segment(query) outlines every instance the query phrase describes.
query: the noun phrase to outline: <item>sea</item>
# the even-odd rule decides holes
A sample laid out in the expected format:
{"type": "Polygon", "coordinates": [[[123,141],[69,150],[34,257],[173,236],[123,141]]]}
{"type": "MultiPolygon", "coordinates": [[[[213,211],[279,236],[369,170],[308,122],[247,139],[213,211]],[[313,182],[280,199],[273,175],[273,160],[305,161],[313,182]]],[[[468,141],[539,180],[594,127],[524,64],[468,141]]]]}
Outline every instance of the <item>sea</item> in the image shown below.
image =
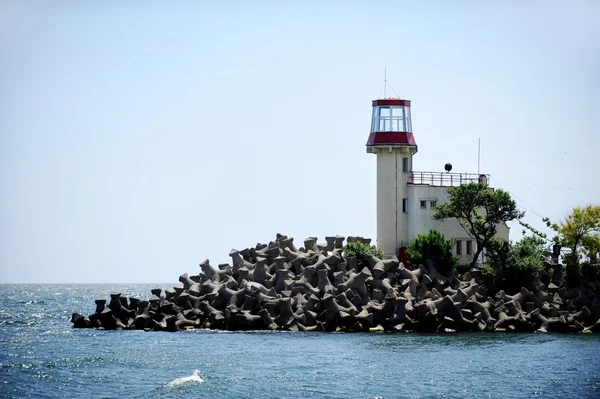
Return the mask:
{"type": "Polygon", "coordinates": [[[203,330],[180,332],[108,331],[89,329],[73,329],[70,320],[72,311],[87,315],[95,310],[94,299],[108,299],[111,292],[148,300],[152,288],[170,288],[175,284],[83,285],[0,285],[0,398],[539,398],[600,398],[600,334],[553,334],[481,333],[437,334],[258,332],[223,332],[203,330]]]}

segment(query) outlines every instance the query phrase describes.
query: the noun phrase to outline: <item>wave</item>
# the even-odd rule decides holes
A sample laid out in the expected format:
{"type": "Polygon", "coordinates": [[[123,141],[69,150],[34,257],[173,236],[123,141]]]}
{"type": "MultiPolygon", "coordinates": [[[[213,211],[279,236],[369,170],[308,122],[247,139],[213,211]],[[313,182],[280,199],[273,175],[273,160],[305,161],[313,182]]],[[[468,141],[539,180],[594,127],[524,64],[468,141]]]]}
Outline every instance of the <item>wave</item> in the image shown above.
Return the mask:
{"type": "Polygon", "coordinates": [[[182,385],[191,384],[199,384],[204,382],[202,378],[201,379],[199,370],[194,370],[193,374],[189,376],[177,378],[171,381],[165,386],[170,387],[177,387],[182,385]]]}

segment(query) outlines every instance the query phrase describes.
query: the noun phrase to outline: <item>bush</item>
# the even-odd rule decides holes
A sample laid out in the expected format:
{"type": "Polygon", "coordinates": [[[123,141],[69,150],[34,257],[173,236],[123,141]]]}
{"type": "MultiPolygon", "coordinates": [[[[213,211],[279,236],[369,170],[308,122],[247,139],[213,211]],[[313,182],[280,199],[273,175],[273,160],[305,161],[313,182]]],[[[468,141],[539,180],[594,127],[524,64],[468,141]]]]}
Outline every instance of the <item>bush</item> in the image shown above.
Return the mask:
{"type": "Polygon", "coordinates": [[[453,270],[459,258],[452,255],[453,240],[446,240],[443,234],[435,230],[431,230],[427,233],[416,236],[407,252],[412,264],[425,264],[428,259],[432,260],[437,270],[441,273],[447,275],[453,270]]]}
{"type": "Polygon", "coordinates": [[[376,257],[380,259],[384,259],[385,255],[383,251],[375,246],[369,246],[369,245],[359,241],[355,241],[347,244],[343,249],[344,253],[346,257],[355,257],[357,261],[357,265],[362,268],[367,264],[364,259],[364,255],[371,253],[376,257]]]}
{"type": "Polygon", "coordinates": [[[487,263],[480,266],[480,272],[481,270],[480,278],[481,282],[487,287],[489,292],[495,293],[499,290],[498,285],[499,287],[501,277],[497,269],[487,263]]]}
{"type": "Polygon", "coordinates": [[[501,275],[501,272],[509,267],[509,263],[511,260],[511,244],[502,240],[496,239],[492,239],[489,244],[485,251],[486,257],[486,264],[491,268],[495,269],[500,274],[496,273],[498,276],[501,275]]]}
{"type": "Polygon", "coordinates": [[[508,292],[518,292],[521,287],[530,287],[538,273],[543,270],[542,256],[544,243],[542,239],[532,236],[527,236],[517,243],[513,244],[499,240],[493,240],[487,249],[487,277],[491,287],[500,288],[508,292]]]}
{"type": "Polygon", "coordinates": [[[566,277],[569,287],[576,287],[581,283],[582,279],[582,269],[580,265],[576,256],[571,256],[566,258],[566,277]]]}
{"type": "Polygon", "coordinates": [[[455,266],[455,270],[458,274],[462,274],[461,275],[467,272],[472,269],[472,266],[469,264],[458,264],[455,266]]]}
{"type": "Polygon", "coordinates": [[[554,275],[554,269],[553,267],[549,267],[543,271],[544,272],[540,273],[542,282],[547,285],[548,284],[551,282],[554,275]]]}
{"type": "Polygon", "coordinates": [[[581,274],[584,281],[596,281],[600,280],[600,264],[596,264],[589,262],[585,262],[581,264],[581,274]]]}
{"type": "Polygon", "coordinates": [[[577,253],[574,253],[569,256],[565,257],[564,262],[566,265],[565,269],[567,282],[570,288],[576,287],[583,282],[591,282],[600,280],[600,265],[590,262],[591,261],[580,262],[580,258],[577,253]]]}
{"type": "Polygon", "coordinates": [[[512,265],[519,270],[526,270],[532,272],[540,272],[543,268],[542,258],[544,253],[544,241],[540,238],[533,236],[526,236],[520,241],[513,245],[511,249],[511,255],[512,265]]]}

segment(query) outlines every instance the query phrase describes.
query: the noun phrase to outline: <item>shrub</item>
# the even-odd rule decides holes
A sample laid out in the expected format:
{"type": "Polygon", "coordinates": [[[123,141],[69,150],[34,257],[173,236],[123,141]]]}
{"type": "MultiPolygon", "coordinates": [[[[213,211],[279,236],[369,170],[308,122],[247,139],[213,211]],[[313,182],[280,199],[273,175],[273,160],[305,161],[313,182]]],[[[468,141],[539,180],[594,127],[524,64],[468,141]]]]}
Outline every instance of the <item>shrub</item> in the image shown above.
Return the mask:
{"type": "Polygon", "coordinates": [[[566,258],[566,277],[569,287],[575,287],[579,285],[582,280],[582,269],[580,265],[576,256],[570,256],[566,258]]]}
{"type": "Polygon", "coordinates": [[[595,281],[600,280],[600,264],[596,264],[589,262],[585,262],[581,264],[581,271],[582,277],[584,281],[595,281]]]}
{"type": "Polygon", "coordinates": [[[376,257],[380,259],[384,259],[385,255],[383,251],[375,246],[370,246],[367,244],[359,241],[355,241],[347,244],[343,249],[346,257],[352,256],[356,258],[358,267],[365,267],[366,263],[363,256],[370,252],[376,257]]]}
{"type": "Polygon", "coordinates": [[[374,256],[380,259],[384,259],[385,257],[385,253],[380,249],[375,246],[371,246],[371,251],[374,256]]]}
{"type": "Polygon", "coordinates": [[[498,286],[500,282],[500,276],[497,269],[487,263],[480,266],[481,273],[479,278],[483,284],[485,284],[489,291],[494,293],[498,291],[498,286]]]}
{"type": "Polygon", "coordinates": [[[455,267],[455,271],[459,274],[463,274],[467,272],[472,269],[472,266],[469,264],[457,264],[455,267]]]}
{"type": "Polygon", "coordinates": [[[514,244],[494,239],[487,249],[487,267],[492,270],[487,271],[490,284],[495,287],[500,287],[508,292],[515,292],[519,291],[521,287],[530,287],[538,273],[543,270],[542,256],[544,243],[542,239],[534,236],[526,236],[520,241],[514,244]]]}
{"type": "Polygon", "coordinates": [[[443,234],[435,230],[431,230],[427,233],[416,236],[407,252],[412,264],[425,264],[426,260],[431,259],[439,272],[443,274],[448,274],[453,270],[459,258],[452,255],[453,240],[446,240],[443,234]]]}
{"type": "Polygon", "coordinates": [[[525,236],[518,242],[511,247],[511,255],[512,265],[516,268],[522,270],[527,270],[533,272],[538,272],[542,270],[543,266],[542,259],[544,251],[544,242],[541,238],[533,236],[525,236]]]}
{"type": "Polygon", "coordinates": [[[541,279],[542,282],[547,285],[548,284],[551,282],[554,275],[554,268],[552,267],[548,267],[540,273],[541,279]]]}

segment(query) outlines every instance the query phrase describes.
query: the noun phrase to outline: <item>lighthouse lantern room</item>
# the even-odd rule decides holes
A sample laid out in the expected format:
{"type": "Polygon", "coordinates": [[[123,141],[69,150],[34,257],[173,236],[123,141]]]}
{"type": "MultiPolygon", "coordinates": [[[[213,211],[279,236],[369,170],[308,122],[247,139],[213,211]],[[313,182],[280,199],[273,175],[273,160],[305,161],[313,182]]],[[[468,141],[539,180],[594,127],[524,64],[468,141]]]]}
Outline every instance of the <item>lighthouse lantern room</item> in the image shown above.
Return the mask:
{"type": "MultiPolygon", "coordinates": [[[[414,153],[417,148],[412,131],[411,113],[410,100],[405,100],[397,98],[388,98],[384,99],[373,100],[373,109],[371,129],[367,147],[386,145],[414,146],[414,153]]],[[[367,151],[371,153],[376,151],[367,151]]]]}

